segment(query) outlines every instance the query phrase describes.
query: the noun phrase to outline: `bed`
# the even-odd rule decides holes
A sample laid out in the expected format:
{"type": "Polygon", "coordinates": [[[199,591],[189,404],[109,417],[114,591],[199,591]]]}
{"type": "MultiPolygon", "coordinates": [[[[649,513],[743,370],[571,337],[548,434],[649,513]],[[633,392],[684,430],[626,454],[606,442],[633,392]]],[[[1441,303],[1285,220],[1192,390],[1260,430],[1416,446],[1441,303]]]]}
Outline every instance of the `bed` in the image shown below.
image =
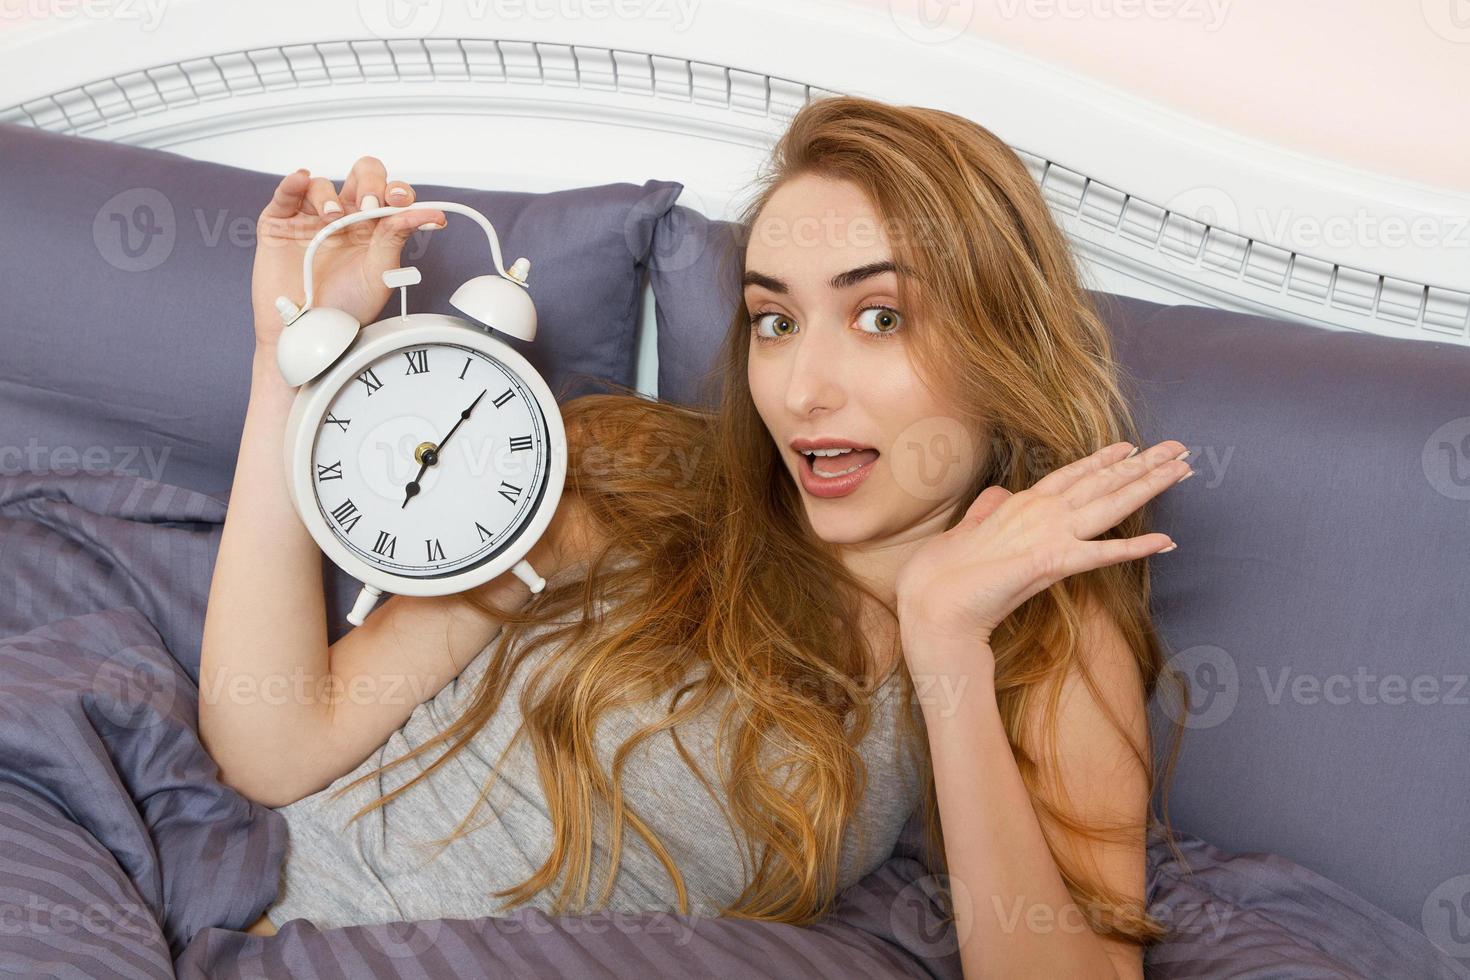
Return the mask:
{"type": "MultiPolygon", "coordinates": [[[[285,838],[280,819],[222,786],[194,731],[199,633],[239,429],[249,341],[239,322],[249,255],[229,230],[275,176],[302,165],[336,175],[370,152],[416,184],[482,204],[512,247],[572,270],[594,261],[610,269],[604,294],[567,296],[546,318],[545,373],[615,375],[651,395],[689,401],[721,296],[706,244],[721,239],[782,123],[807,100],[844,92],[948,108],[984,122],[1023,155],[1072,241],[1136,380],[1147,434],[1182,437],[1213,470],[1160,514],[1191,543],[1157,572],[1158,623],[1193,684],[1224,684],[1230,705],[1192,714],[1177,807],[1187,865],[1150,841],[1149,900],[1178,930],[1148,957],[1149,976],[1470,976],[1467,755],[1449,694],[1470,625],[1445,584],[1464,580],[1467,531],[1457,461],[1470,453],[1461,397],[1470,372],[1470,277],[1462,248],[1470,195],[1370,175],[1247,141],[992,47],[951,21],[910,17],[900,5],[652,0],[553,17],[537,4],[182,3],[118,7],[110,18],[59,18],[11,29],[0,66],[0,255],[10,272],[0,297],[0,554],[8,571],[0,605],[0,973],[76,976],[960,976],[954,931],[938,925],[944,889],[918,858],[914,824],[886,865],[848,893],[831,919],[810,929],[666,915],[549,917],[537,913],[320,931],[301,921],[266,939],[241,932],[273,898],[285,838]],[[1281,668],[1322,683],[1365,666],[1380,675],[1442,680],[1439,699],[1399,713],[1360,700],[1326,714],[1312,700],[1269,698],[1281,668]],[[158,214],[160,200],[173,214],[167,260],[108,246],[108,229],[158,214]],[[1430,235],[1328,237],[1310,244],[1274,234],[1366,214],[1376,228],[1431,228],[1430,235]],[[571,245],[540,231],[572,211],[584,222],[571,245]],[[215,246],[182,257],[190,226],[215,246]],[[179,324],[217,331],[197,346],[179,324]],[[169,365],[161,387],[142,366],[169,365]]],[[[426,287],[457,283],[474,254],[452,221],[425,262],[426,287]]],[[[326,571],[335,637],[353,584],[326,571]]]]}

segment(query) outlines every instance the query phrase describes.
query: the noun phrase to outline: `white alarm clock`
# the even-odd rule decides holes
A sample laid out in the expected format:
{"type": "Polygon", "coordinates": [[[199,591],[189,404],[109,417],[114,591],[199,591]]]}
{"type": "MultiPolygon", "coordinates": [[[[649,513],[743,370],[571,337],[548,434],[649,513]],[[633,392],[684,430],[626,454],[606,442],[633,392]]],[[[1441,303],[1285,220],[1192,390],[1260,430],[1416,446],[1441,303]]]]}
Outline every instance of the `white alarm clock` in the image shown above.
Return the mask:
{"type": "Polygon", "coordinates": [[[407,288],[422,281],[416,267],[385,272],[384,283],[400,290],[400,314],[363,327],[342,309],[313,308],[312,261],[320,242],[349,225],[417,207],[476,218],[488,237],[497,275],[481,275],[461,285],[449,299],[452,306],[495,331],[532,342],[537,330],[536,311],[525,286],[529,263],[522,257],[506,272],[494,228],[478,210],[450,202],[421,202],[408,206],[379,207],[345,216],[319,230],[304,255],[305,301],[299,309],[284,295],[275,302],[286,324],[278,343],[278,365],[288,385],[300,386],[285,427],[285,467],[290,496],[308,531],[330,560],[364,584],[347,621],[360,626],[383,592],[420,596],[443,595],[472,589],[509,569],[537,593],[546,582],[524,558],[551,522],[563,491],[568,457],[562,416],[549,387],[529,361],[501,340],[463,318],[439,314],[407,312],[407,288]]]}

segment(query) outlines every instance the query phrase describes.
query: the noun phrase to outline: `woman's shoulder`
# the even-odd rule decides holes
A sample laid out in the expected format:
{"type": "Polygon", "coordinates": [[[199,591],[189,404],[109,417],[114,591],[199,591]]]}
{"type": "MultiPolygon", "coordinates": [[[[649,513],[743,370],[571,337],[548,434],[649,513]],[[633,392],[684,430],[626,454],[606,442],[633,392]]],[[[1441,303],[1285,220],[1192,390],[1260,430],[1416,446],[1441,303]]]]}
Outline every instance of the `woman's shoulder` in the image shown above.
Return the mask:
{"type": "MultiPolygon", "coordinates": [[[[592,571],[592,566],[603,550],[603,546],[599,545],[595,548],[576,549],[564,557],[553,574],[547,577],[548,585],[555,584],[574,583],[585,579],[592,571]]],[[[613,545],[599,567],[603,572],[623,569],[635,563],[636,556],[622,548],[613,545]]]]}

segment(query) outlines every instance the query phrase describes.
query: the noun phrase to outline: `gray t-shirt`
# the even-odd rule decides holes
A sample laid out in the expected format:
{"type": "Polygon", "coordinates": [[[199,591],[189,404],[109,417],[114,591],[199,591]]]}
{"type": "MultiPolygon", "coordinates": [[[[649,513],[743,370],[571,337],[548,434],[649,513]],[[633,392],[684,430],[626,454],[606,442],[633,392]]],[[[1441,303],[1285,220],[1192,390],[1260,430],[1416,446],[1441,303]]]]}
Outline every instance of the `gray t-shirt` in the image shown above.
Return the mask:
{"type": "MultiPolygon", "coordinates": [[[[464,748],[399,798],[348,823],[355,810],[420,773],[440,754],[437,748],[335,798],[338,789],[442,732],[466,708],[490,660],[493,639],[456,680],[415,708],[405,725],[358,767],[320,792],[278,809],[288,822],[289,840],[278,899],[266,914],[276,926],[301,917],[321,928],[404,920],[481,917],[508,913],[491,893],[524,882],[551,852],[552,829],[533,751],[524,734],[501,763],[488,797],[466,832],[439,851],[434,842],[450,835],[470,810],[522,720],[518,701],[525,678],[559,644],[550,642],[517,669],[497,712],[464,748]]],[[[657,835],[684,877],[691,914],[713,916],[740,895],[747,883],[744,849],[720,805],[686,764],[668,731],[645,739],[623,768],[624,801],[657,835]]],[[[906,820],[920,801],[920,773],[901,736],[899,678],[896,669],[875,694],[873,721],[859,749],[867,767],[867,789],[843,840],[838,888],[854,884],[888,857],[906,820]]],[[[640,835],[625,822],[619,870],[605,909],[616,912],[679,911],[671,877],[640,835]]],[[[673,692],[646,703],[607,712],[599,726],[597,748],[609,774],[614,751],[640,726],[666,714],[673,692]]],[[[720,703],[677,731],[716,793],[722,788],[712,750],[720,703]]],[[[599,806],[587,903],[594,906],[606,879],[605,806],[599,806]]],[[[525,904],[549,912],[561,878],[525,904]]]]}

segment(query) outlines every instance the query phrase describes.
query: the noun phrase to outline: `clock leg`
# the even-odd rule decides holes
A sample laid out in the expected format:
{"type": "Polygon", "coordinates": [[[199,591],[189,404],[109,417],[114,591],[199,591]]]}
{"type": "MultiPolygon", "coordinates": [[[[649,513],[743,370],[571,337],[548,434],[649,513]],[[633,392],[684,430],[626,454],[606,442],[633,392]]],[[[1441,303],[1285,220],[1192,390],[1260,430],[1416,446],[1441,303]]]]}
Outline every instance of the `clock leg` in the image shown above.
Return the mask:
{"type": "Polygon", "coordinates": [[[528,586],[533,594],[541,592],[545,586],[545,581],[526,560],[521,560],[512,567],[511,571],[528,586]]]}
{"type": "Polygon", "coordinates": [[[347,617],[348,622],[355,626],[361,626],[365,619],[376,603],[382,592],[378,589],[370,585],[364,585],[347,617]]]}

